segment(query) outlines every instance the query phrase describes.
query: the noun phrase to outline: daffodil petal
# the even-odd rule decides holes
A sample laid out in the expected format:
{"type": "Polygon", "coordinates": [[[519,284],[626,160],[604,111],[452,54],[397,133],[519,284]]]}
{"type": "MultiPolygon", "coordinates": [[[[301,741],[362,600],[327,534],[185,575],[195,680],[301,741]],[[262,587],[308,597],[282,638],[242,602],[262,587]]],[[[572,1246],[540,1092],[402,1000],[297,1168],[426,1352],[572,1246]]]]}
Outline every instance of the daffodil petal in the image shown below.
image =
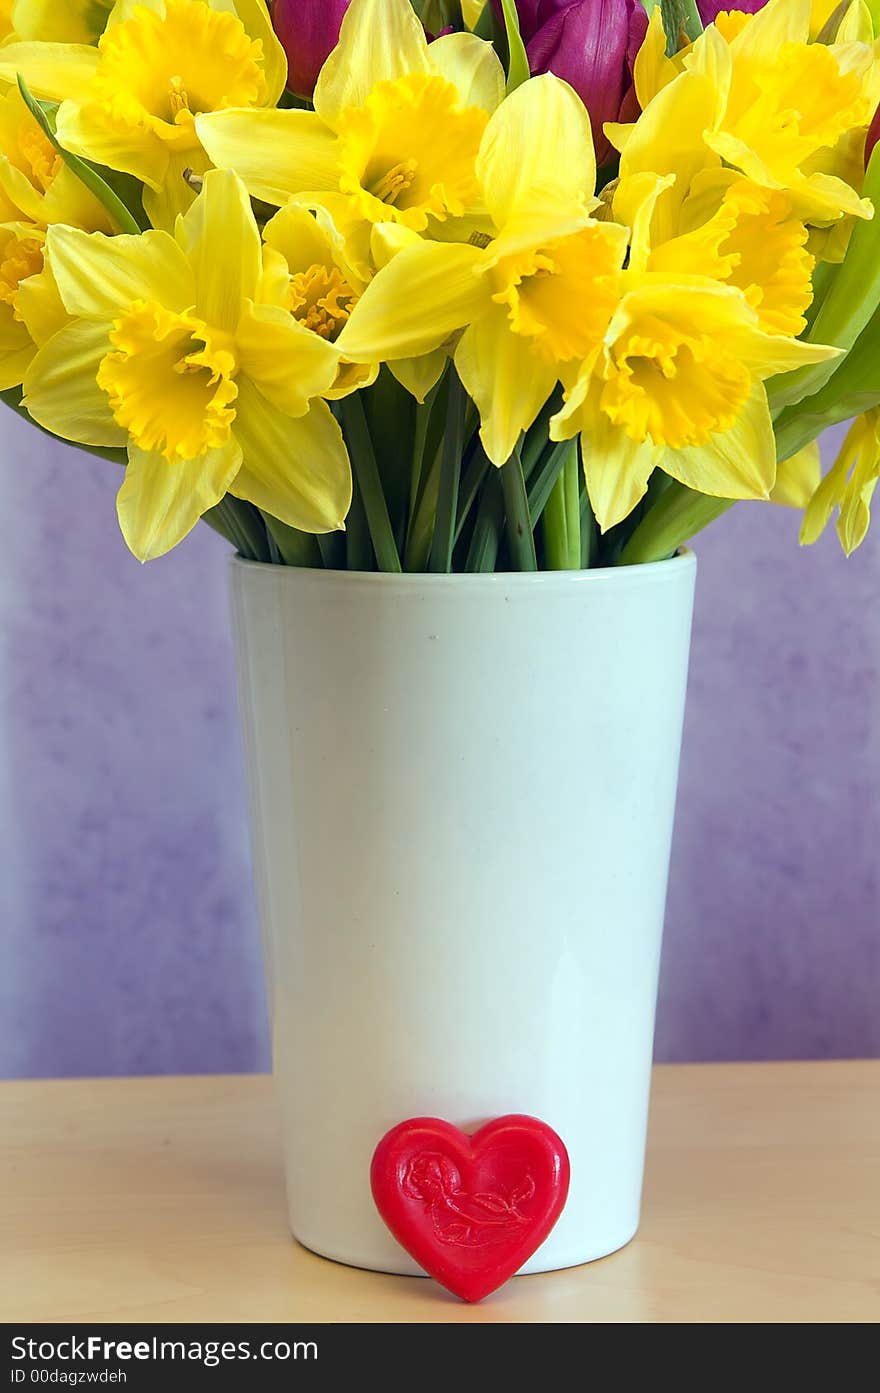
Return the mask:
{"type": "Polygon", "coordinates": [[[217,111],[196,117],[197,134],[212,163],[219,168],[235,170],[253,196],[280,208],[291,197],[307,191],[338,191],[339,181],[337,138],[325,123],[313,112],[283,109],[217,111]]]}
{"type": "Polygon", "coordinates": [[[408,74],[429,73],[431,66],[426,36],[409,0],[353,0],[342,21],[338,45],[328,57],[321,71],[314,94],[314,107],[320,118],[331,127],[348,108],[361,107],[378,82],[395,80],[408,74]]]}
{"type": "Polygon", "coordinates": [[[58,110],[56,131],[59,142],[70,152],[108,167],[131,175],[153,189],[159,190],[165,181],[169,165],[169,149],[157,138],[145,138],[144,134],[114,120],[111,114],[103,106],[66,100],[58,110]]]}
{"type": "Polygon", "coordinates": [[[385,361],[417,356],[438,349],[449,336],[472,320],[489,304],[491,290],[478,273],[482,263],[482,252],[470,246],[424,242],[401,251],[375,277],[356,306],[336,345],[344,357],[355,362],[385,361]]]}
{"type": "Polygon", "coordinates": [[[667,40],[659,4],[651,14],[646,34],[635,60],[633,72],[634,84],[639,105],[643,112],[658,93],[675,78],[680,70],[666,54],[667,40]]]}
{"type": "Polygon", "coordinates": [[[246,188],[236,175],[228,171],[214,170],[206,174],[201,195],[178,224],[176,236],[194,272],[196,287],[195,310],[209,325],[234,332],[238,323],[243,300],[256,298],[262,272],[262,250],[260,236],[246,188]]]}
{"type": "Polygon", "coordinates": [[[58,226],[49,229],[47,237],[48,258],[64,304],[70,314],[84,319],[112,321],[137,299],[156,300],[168,309],[181,312],[192,304],[192,274],[184,254],[170,235],[160,231],[149,231],[139,236],[127,235],[108,237],[101,233],[88,234],[73,228],[58,226]]]}
{"type": "Polygon", "coordinates": [[[241,451],[234,439],[194,460],[170,461],[161,453],[144,451],[134,446],[129,447],[129,461],[124,481],[117,496],[117,515],[126,543],[135,556],[143,562],[160,557],[177,545],[192,529],[203,515],[226,495],[241,466],[241,451]]]}
{"type": "Polygon", "coordinates": [[[506,86],[504,70],[492,45],[468,33],[454,33],[442,36],[429,46],[429,57],[432,69],[452,83],[459,92],[462,106],[477,106],[491,113],[496,110],[504,99],[506,86]]]}
{"type": "Polygon", "coordinates": [[[186,151],[171,150],[160,188],[155,189],[145,184],[142,203],[153,228],[174,233],[178,217],[185,216],[196,200],[197,192],[186,176],[203,176],[211,166],[203,150],[199,149],[186,151]]]}
{"type": "Polygon", "coordinates": [[[806,43],[810,36],[812,0],[772,0],[761,10],[755,13],[730,44],[731,51],[739,58],[760,58],[769,53],[776,53],[785,43],[806,43]]]}
{"type": "Polygon", "coordinates": [[[821,481],[806,507],[800,534],[800,545],[813,545],[824,531],[845,488],[849,459],[844,450],[821,481]]]}
{"type": "Polygon", "coordinates": [[[261,42],[263,46],[263,71],[266,84],[266,105],[274,108],[285,87],[288,73],[288,64],[285,52],[274,30],[265,0],[235,0],[234,8],[250,37],[261,42]]]}
{"type": "Polygon", "coordinates": [[[433,352],[419,357],[388,362],[388,368],[399,383],[421,404],[425,401],[429,393],[441,378],[448,362],[448,355],[445,349],[438,349],[433,352]]]}
{"type": "Polygon", "coordinates": [[[483,186],[489,212],[499,226],[504,226],[520,211],[576,205],[586,206],[594,198],[596,177],[595,156],[589,114],[570,86],[548,73],[525,82],[505,100],[492,117],[485,132],[477,162],[478,175],[483,186]]]}
{"type": "Polygon", "coordinates": [[[55,280],[49,267],[45,266],[43,271],[21,282],[16,297],[16,311],[33,341],[41,346],[69,322],[69,317],[61,300],[55,280]]]}
{"type": "Polygon", "coordinates": [[[307,413],[312,398],[324,395],[333,386],[339,366],[339,353],[334,345],[300,324],[284,309],[270,305],[247,305],[236,332],[236,348],[240,371],[254,382],[269,401],[288,416],[299,417],[307,413]]]}
{"type": "Polygon", "coordinates": [[[30,364],[36,352],[36,346],[22,325],[17,325],[20,332],[18,346],[0,346],[0,391],[6,391],[21,385],[30,364]]]}
{"type": "Polygon", "coordinates": [[[80,321],[64,327],[46,343],[34,357],[24,381],[24,405],[36,423],[58,436],[82,444],[100,447],[120,447],[126,444],[127,434],[113,419],[108,397],[97,385],[97,373],[102,360],[110,350],[107,325],[80,321]]]}
{"type": "Polygon", "coordinates": [[[97,49],[88,45],[44,42],[19,42],[0,47],[0,81],[16,84],[19,75],[23,76],[34,96],[42,99],[61,102],[68,98],[85,99],[99,63],[97,49]]]}
{"type": "Polygon", "coordinates": [[[649,441],[636,442],[612,424],[602,411],[594,411],[581,437],[585,476],[591,505],[601,531],[606,531],[628,517],[646,492],[648,481],[663,454],[662,450],[649,441]]]}
{"type": "Polygon", "coordinates": [[[281,209],[266,225],[263,232],[263,238],[266,245],[281,253],[285,260],[291,274],[306,270],[313,265],[333,265],[333,244],[327,231],[309,209],[294,200],[281,209]]]}
{"type": "Polygon", "coordinates": [[[779,505],[799,509],[805,509],[818,488],[821,478],[821,461],[818,443],[812,442],[779,464],[775,483],[771,491],[771,501],[779,505]]]}
{"type": "Polygon", "coordinates": [[[245,377],[239,380],[235,434],[243,449],[244,463],[231,492],[246,499],[283,522],[306,532],[321,534],[341,529],[351,504],[352,484],[350,463],[341,430],[325,401],[315,401],[307,415],[293,419],[279,411],[245,377]]]}
{"type": "Polygon", "coordinates": [[[41,210],[36,219],[42,226],[62,223],[92,231],[99,231],[112,234],[119,230],[106,209],[82,182],[70,167],[63,165],[56,173],[49,188],[43,196],[41,210]]]}
{"type": "Polygon", "coordinates": [[[557,380],[557,369],[533,350],[527,339],[511,331],[506,309],[495,304],[466,330],[456,351],[455,362],[461,381],[479,409],[481,418],[481,437],[489,459],[500,467],[510,458],[522,432],[531,425],[552,392],[557,380]]]}
{"type": "Polygon", "coordinates": [[[777,464],[775,439],[765,389],[757,383],[734,424],[728,431],[715,433],[705,445],[666,450],[662,459],[662,468],[675,479],[698,492],[712,496],[735,499],[767,499],[774,484],[777,464]]]}

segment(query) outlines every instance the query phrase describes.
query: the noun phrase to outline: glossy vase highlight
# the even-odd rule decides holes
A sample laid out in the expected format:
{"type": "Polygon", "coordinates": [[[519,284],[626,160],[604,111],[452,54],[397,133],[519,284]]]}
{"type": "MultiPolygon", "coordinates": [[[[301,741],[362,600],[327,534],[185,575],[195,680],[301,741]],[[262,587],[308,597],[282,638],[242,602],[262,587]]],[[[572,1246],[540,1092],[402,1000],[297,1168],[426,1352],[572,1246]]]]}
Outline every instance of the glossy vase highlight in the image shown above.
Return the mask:
{"type": "Polygon", "coordinates": [[[506,1113],[539,1117],[562,1136],[572,1162],[569,1199],[556,1226],[522,1271],[549,1270],[595,1259],[627,1243],[638,1226],[657,980],[682,726],[696,565],[689,553],[669,562],[606,571],[443,577],[323,572],[233,563],[233,608],[252,803],[253,836],[268,972],[276,1078],[283,1118],[290,1223],[297,1240],[326,1257],[368,1268],[408,1274],[419,1270],[383,1226],[370,1195],[370,1163],[376,1144],[396,1123],[417,1116],[437,1116],[467,1131],[506,1113]]]}

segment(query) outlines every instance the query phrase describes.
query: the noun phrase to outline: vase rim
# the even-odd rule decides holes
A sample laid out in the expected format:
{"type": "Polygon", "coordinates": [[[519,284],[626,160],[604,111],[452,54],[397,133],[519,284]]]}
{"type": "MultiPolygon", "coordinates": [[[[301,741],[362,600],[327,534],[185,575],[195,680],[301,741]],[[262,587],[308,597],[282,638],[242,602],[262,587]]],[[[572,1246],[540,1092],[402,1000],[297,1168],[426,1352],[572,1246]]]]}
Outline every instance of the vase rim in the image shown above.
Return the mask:
{"type": "Polygon", "coordinates": [[[290,566],[255,561],[233,554],[229,564],[236,570],[277,574],[284,573],[303,579],[314,579],[326,584],[358,584],[388,589],[402,589],[424,587],[453,589],[464,586],[485,589],[504,587],[531,588],[537,586],[550,586],[563,582],[569,585],[621,583],[625,581],[669,578],[696,569],[697,563],[696,554],[684,546],[674,557],[653,562],[575,570],[541,570],[533,572],[502,571],[487,573],[458,572],[441,574],[426,572],[387,573],[290,566]]]}

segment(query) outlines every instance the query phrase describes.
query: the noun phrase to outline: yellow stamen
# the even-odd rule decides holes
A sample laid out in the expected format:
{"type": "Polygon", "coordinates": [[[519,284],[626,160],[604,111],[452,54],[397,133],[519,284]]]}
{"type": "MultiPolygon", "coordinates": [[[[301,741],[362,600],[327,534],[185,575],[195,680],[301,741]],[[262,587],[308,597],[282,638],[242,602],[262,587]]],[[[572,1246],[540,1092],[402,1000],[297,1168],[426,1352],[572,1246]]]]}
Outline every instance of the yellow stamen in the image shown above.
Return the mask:
{"type": "Polygon", "coordinates": [[[398,163],[368,187],[368,192],[385,204],[394,206],[402,194],[411,188],[415,180],[418,169],[416,161],[409,159],[398,163]]]}
{"type": "Polygon", "coordinates": [[[230,346],[191,312],[175,314],[154,302],[136,301],[114,325],[110,337],[114,349],[102,361],[97,378],[98,386],[108,395],[115,420],[142,450],[162,452],[169,461],[193,459],[227,442],[235,415],[234,403],[239,393],[234,380],[236,361],[230,346]]]}
{"type": "Polygon", "coordinates": [[[340,189],[352,199],[356,215],[372,222],[395,221],[420,232],[426,229],[431,218],[459,217],[481,200],[474,167],[489,114],[480,108],[462,106],[457,88],[439,75],[412,73],[398,79],[378,81],[362,105],[343,112],[338,121],[340,189]]]}
{"type": "Polygon", "coordinates": [[[290,308],[296,320],[331,343],[336,340],[350,316],[358,297],[338,268],[315,264],[306,271],[292,275],[290,282],[290,308]]]}
{"type": "Polygon", "coordinates": [[[190,113],[189,98],[180,75],[171,76],[169,88],[169,103],[172,119],[175,123],[183,112],[190,113]]]}

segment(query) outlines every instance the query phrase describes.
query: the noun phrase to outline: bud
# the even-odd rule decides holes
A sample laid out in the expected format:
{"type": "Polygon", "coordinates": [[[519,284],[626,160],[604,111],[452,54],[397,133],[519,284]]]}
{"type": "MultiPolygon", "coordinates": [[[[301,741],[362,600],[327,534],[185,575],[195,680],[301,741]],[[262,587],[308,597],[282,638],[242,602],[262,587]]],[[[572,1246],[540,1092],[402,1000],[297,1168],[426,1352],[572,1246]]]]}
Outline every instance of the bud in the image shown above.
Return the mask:
{"type": "Polygon", "coordinates": [[[288,89],[300,97],[311,98],[322,66],[338,42],[341,24],[351,0],[275,0],[272,10],[274,28],[287,54],[289,68],[288,89]]]}
{"type": "Polygon", "coordinates": [[[647,14],[640,0],[517,0],[517,8],[532,75],[551,72],[568,82],[577,91],[590,113],[598,164],[614,159],[614,153],[603,133],[604,122],[633,118],[637,111],[632,85],[632,67],[647,28],[647,14]]]}

